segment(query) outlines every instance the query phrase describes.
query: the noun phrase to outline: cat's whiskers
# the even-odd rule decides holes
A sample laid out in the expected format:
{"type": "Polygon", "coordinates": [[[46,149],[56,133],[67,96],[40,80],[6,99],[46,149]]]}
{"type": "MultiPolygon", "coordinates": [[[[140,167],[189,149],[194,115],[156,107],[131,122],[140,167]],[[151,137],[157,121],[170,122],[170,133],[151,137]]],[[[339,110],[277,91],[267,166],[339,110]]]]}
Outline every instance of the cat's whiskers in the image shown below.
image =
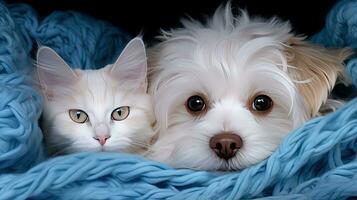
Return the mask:
{"type": "MultiPolygon", "coordinates": [[[[95,148],[88,148],[88,143],[84,142],[81,141],[83,140],[78,140],[80,141],[73,141],[66,143],[61,143],[64,144],[69,144],[68,146],[64,146],[62,150],[54,152],[56,153],[52,156],[58,155],[62,153],[67,154],[67,151],[76,151],[76,149],[86,149],[86,151],[99,151],[95,148]]],[[[55,145],[51,146],[48,147],[50,147],[57,146],[55,145]]],[[[59,144],[58,146],[60,146],[59,144]]]]}
{"type": "Polygon", "coordinates": [[[131,137],[129,138],[118,138],[114,139],[114,142],[127,142],[129,144],[135,145],[139,147],[143,147],[147,148],[151,146],[146,142],[143,142],[136,139],[136,138],[131,137]]]}
{"type": "MultiPolygon", "coordinates": [[[[123,144],[123,142],[124,142],[132,147],[130,149],[132,153],[142,153],[143,150],[147,151],[150,147],[147,143],[135,140],[134,140],[131,138],[113,138],[112,143],[119,144],[123,144]]],[[[120,149],[117,150],[121,151],[120,149]]]]}

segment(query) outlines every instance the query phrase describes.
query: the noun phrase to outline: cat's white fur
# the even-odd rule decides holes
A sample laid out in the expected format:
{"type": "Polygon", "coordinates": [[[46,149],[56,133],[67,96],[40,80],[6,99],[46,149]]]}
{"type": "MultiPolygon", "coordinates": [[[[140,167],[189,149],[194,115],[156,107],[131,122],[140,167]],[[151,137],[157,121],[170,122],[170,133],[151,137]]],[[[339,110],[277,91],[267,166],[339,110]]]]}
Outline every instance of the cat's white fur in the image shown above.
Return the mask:
{"type": "Polygon", "coordinates": [[[146,76],[147,72],[146,54],[144,45],[141,39],[136,38],[130,41],[117,60],[113,65],[108,65],[103,68],[96,70],[72,70],[58,54],[53,50],[47,47],[41,47],[38,52],[37,57],[37,70],[39,79],[44,97],[44,106],[42,126],[45,139],[48,148],[51,154],[64,154],[82,151],[108,151],[131,152],[141,152],[147,147],[148,143],[153,135],[152,126],[154,119],[151,98],[146,92],[147,86],[146,76]],[[69,115],[69,109],[79,109],[85,111],[89,117],[89,121],[82,124],[72,121],[69,115]],[[130,106],[130,111],[129,115],[124,121],[116,121],[110,118],[113,110],[122,106],[130,106]],[[111,136],[103,146],[93,137],[103,134],[111,136]]]}
{"type": "Polygon", "coordinates": [[[291,32],[290,24],[274,18],[269,20],[249,17],[246,12],[242,11],[240,16],[234,16],[229,5],[218,9],[212,18],[208,19],[207,23],[190,20],[183,20],[184,27],[164,32],[161,37],[162,42],[149,49],[149,90],[154,100],[154,109],[157,120],[158,140],[152,147],[149,158],[167,163],[175,167],[212,170],[238,170],[259,162],[268,157],[277,147],[287,134],[307,120],[319,114],[318,110],[326,102],[329,92],[335,83],[337,77],[343,73],[343,60],[349,55],[348,51],[330,50],[304,42],[303,38],[295,36],[291,32]],[[234,157],[228,160],[220,159],[209,146],[210,139],[214,136],[223,132],[238,134],[243,139],[243,144],[234,157]],[[271,111],[262,115],[251,110],[252,98],[259,94],[264,94],[270,96],[274,103],[271,111]],[[191,96],[197,94],[203,96],[207,101],[207,110],[201,114],[193,115],[185,108],[186,101],[191,96]]]}

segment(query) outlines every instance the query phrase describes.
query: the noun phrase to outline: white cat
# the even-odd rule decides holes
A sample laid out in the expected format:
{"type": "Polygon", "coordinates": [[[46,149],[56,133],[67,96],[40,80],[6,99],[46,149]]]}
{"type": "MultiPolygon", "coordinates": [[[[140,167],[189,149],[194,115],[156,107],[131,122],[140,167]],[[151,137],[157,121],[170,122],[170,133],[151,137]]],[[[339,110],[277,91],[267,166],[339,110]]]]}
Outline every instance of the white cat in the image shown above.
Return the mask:
{"type": "Polygon", "coordinates": [[[139,38],[134,38],[128,44],[114,64],[97,70],[72,70],[60,56],[53,50],[47,47],[40,47],[37,54],[37,71],[39,80],[44,97],[44,107],[42,124],[43,132],[49,153],[53,155],[64,154],[82,151],[108,151],[131,152],[139,153],[145,150],[153,134],[152,125],[154,121],[151,99],[147,93],[147,65],[145,47],[143,41],[139,38]]]}

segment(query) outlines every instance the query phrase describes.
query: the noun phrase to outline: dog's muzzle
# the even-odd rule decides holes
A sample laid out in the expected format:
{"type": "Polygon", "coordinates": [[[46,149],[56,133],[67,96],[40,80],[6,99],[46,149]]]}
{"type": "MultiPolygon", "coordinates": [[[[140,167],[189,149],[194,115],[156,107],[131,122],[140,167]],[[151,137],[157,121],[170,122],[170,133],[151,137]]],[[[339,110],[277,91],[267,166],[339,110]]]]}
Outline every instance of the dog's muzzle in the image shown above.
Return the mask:
{"type": "Polygon", "coordinates": [[[211,149],[215,152],[217,156],[223,159],[228,160],[233,157],[234,157],[237,151],[242,147],[243,143],[243,142],[240,136],[236,134],[230,133],[221,133],[216,135],[211,138],[209,144],[211,149]]]}

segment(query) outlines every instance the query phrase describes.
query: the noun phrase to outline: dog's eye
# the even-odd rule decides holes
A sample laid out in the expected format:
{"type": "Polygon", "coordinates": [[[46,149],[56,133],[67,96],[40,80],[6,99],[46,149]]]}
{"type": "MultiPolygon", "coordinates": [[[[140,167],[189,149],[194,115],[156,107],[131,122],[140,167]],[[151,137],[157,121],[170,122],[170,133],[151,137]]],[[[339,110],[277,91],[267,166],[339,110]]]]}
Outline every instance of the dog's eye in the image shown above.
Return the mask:
{"type": "Polygon", "coordinates": [[[270,109],[272,107],[273,103],[272,99],[268,96],[264,95],[260,95],[256,97],[255,98],[253,102],[252,108],[256,111],[266,111],[270,109]]]}
{"type": "Polygon", "coordinates": [[[76,122],[77,123],[85,123],[88,119],[88,115],[82,110],[76,109],[72,109],[70,110],[69,111],[69,115],[72,121],[76,122]]]}
{"type": "Polygon", "coordinates": [[[205,102],[203,98],[197,95],[195,95],[190,97],[189,97],[186,103],[186,106],[188,110],[195,113],[198,112],[203,111],[205,108],[206,107],[205,102]]]}
{"type": "Polygon", "coordinates": [[[112,119],[116,121],[121,121],[127,118],[130,112],[130,110],[129,106],[123,106],[121,107],[120,107],[114,110],[111,115],[112,119]]]}

